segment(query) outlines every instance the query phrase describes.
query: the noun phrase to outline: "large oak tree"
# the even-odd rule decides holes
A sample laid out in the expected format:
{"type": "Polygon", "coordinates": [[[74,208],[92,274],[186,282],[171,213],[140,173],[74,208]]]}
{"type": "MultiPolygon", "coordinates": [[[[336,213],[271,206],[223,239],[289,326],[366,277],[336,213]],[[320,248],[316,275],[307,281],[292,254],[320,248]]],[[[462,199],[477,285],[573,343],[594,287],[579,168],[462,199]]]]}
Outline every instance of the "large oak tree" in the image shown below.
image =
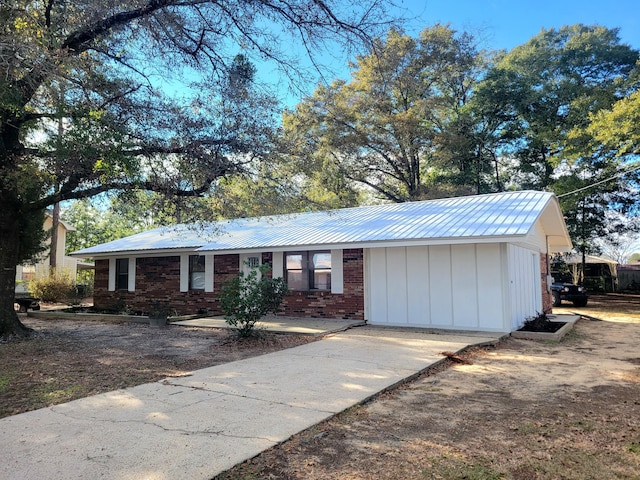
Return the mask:
{"type": "Polygon", "coordinates": [[[336,81],[329,86],[319,86],[313,95],[299,104],[294,111],[286,113],[284,119],[285,133],[293,151],[297,152],[303,164],[313,163],[318,170],[327,171],[373,190],[380,198],[396,202],[437,197],[447,193],[438,179],[443,172],[454,172],[459,178],[468,166],[469,148],[459,142],[464,136],[463,110],[483,69],[483,58],[472,35],[457,32],[446,25],[434,25],[423,30],[417,40],[393,28],[385,38],[376,40],[369,54],[359,56],[352,66],[352,80],[336,81]]]}
{"type": "Polygon", "coordinates": [[[16,265],[31,257],[38,249],[44,208],[64,200],[84,198],[109,190],[146,189],[179,196],[194,196],[207,191],[214,180],[236,170],[259,153],[259,147],[270,143],[267,103],[254,103],[255,96],[241,94],[243,75],[247,73],[247,63],[237,57],[238,50],[263,60],[272,60],[284,70],[295,69],[295,59],[285,53],[293,42],[311,54],[327,42],[356,42],[364,40],[386,21],[385,0],[367,2],[320,0],[239,0],[219,1],[197,0],[6,0],[0,6],[0,335],[29,333],[16,316],[13,303],[16,265]],[[173,86],[176,80],[196,72],[203,83],[192,100],[179,102],[162,95],[160,86],[173,86]]]}

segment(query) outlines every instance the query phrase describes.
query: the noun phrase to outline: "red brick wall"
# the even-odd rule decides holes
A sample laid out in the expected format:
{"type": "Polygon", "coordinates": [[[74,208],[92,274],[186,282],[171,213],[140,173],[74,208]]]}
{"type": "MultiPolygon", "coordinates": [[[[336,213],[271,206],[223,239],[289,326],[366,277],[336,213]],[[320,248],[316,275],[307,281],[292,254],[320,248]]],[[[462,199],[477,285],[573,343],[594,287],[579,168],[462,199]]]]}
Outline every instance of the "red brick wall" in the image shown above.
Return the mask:
{"type": "Polygon", "coordinates": [[[343,294],[333,294],[329,292],[291,292],[286,298],[283,304],[283,311],[282,315],[303,317],[342,318],[364,320],[364,276],[363,249],[344,249],[343,254],[343,271],[344,287],[343,294]]]}
{"type": "Polygon", "coordinates": [[[96,260],[96,272],[94,286],[94,304],[97,309],[120,310],[126,309],[144,313],[148,312],[153,301],[166,303],[179,314],[188,314],[206,311],[216,314],[221,313],[217,297],[217,293],[226,279],[238,272],[239,259],[238,255],[215,256],[214,267],[214,293],[198,290],[180,292],[180,256],[160,257],[145,257],[136,259],[136,271],[135,292],[117,290],[112,292],[108,292],[108,260],[96,260]]]}
{"type": "Polygon", "coordinates": [[[544,313],[551,313],[553,304],[552,295],[550,291],[550,286],[547,280],[550,274],[549,269],[549,259],[547,254],[540,253],[540,266],[542,289],[542,307],[544,313]]]}
{"type": "MultiPolygon", "coordinates": [[[[108,260],[97,260],[94,288],[94,306],[99,309],[122,310],[126,308],[138,312],[148,312],[153,301],[167,302],[179,315],[207,311],[213,314],[222,314],[217,297],[224,282],[239,272],[239,254],[231,255],[216,255],[214,262],[214,292],[194,291],[180,292],[180,256],[136,258],[136,281],[135,292],[118,290],[113,292],[108,292],[108,260]]],[[[288,295],[283,306],[283,315],[308,317],[345,318],[364,319],[364,282],[363,249],[343,250],[344,294],[332,294],[328,292],[293,292],[288,295]]],[[[262,263],[272,263],[272,253],[262,253],[262,263]]]]}

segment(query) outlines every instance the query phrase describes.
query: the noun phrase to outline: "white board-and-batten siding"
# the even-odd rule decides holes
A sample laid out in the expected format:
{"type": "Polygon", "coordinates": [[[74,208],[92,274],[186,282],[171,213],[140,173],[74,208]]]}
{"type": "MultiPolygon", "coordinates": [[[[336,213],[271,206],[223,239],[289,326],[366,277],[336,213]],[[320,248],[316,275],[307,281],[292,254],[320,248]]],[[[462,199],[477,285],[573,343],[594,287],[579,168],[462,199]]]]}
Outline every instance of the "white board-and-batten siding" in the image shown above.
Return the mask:
{"type": "MultiPolygon", "coordinates": [[[[539,258],[539,254],[531,250],[496,243],[489,244],[436,245],[432,246],[375,248],[366,250],[367,318],[370,324],[437,328],[463,330],[509,331],[516,315],[524,312],[521,306],[526,303],[533,305],[535,292],[527,299],[527,293],[517,292],[516,308],[512,306],[509,296],[515,293],[508,287],[518,284],[521,288],[524,282],[532,285],[534,277],[532,271],[524,271],[515,264],[510,272],[509,264],[520,261],[517,255],[526,256],[528,268],[533,268],[531,257],[539,258]]],[[[536,288],[527,286],[521,290],[529,291],[536,288]]]]}
{"type": "Polygon", "coordinates": [[[540,256],[537,252],[515,245],[507,244],[509,295],[510,330],[516,330],[521,327],[525,319],[542,312],[542,281],[540,269],[540,256]]]}

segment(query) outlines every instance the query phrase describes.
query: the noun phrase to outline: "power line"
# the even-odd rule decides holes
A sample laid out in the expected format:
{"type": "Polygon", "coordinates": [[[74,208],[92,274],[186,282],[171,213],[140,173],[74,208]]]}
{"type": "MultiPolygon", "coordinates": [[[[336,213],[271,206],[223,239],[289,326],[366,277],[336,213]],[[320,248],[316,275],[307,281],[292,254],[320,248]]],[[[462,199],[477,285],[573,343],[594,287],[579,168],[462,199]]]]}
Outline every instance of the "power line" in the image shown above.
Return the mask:
{"type": "Polygon", "coordinates": [[[627,171],[621,172],[616,175],[601,181],[594,183],[573,191],[557,196],[558,198],[562,198],[594,187],[601,184],[606,183],[612,180],[616,179],[633,172],[640,170],[640,166],[639,166],[627,171]]]}

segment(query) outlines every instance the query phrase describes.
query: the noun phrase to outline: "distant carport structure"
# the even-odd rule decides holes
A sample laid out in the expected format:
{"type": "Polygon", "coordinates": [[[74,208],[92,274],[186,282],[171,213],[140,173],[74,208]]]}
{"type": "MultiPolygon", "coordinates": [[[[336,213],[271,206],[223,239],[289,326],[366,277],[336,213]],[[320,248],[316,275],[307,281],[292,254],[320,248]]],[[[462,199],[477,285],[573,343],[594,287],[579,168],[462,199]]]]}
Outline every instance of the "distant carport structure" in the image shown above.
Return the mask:
{"type": "Polygon", "coordinates": [[[618,284],[617,262],[613,260],[601,257],[590,255],[584,255],[584,277],[583,274],[583,256],[578,253],[563,256],[562,260],[566,263],[569,268],[572,283],[577,284],[582,284],[588,291],[613,292],[617,290],[618,284]]]}

